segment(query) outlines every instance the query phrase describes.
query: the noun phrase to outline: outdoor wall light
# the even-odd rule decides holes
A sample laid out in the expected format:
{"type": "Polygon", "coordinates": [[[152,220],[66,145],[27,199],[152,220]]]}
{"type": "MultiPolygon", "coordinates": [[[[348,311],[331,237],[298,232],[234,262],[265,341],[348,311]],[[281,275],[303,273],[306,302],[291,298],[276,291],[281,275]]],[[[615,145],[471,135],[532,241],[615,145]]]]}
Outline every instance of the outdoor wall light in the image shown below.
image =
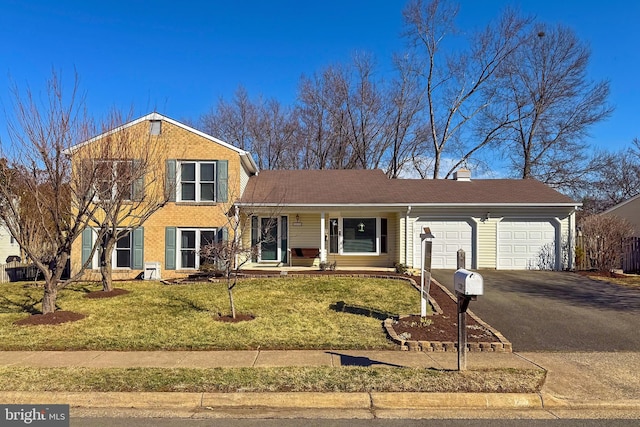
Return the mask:
{"type": "Polygon", "coordinates": [[[358,224],[358,231],[360,232],[364,232],[365,230],[365,224],[362,222],[358,224]]]}

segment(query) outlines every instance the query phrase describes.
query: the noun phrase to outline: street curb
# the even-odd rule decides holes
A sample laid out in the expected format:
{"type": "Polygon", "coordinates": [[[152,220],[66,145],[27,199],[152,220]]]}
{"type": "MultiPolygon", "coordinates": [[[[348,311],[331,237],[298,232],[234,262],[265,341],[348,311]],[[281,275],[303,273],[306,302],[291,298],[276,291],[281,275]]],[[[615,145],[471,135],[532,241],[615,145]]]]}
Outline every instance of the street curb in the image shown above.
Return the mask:
{"type": "Polygon", "coordinates": [[[429,409],[448,410],[477,409],[512,410],[640,410],[640,400],[597,401],[591,400],[571,400],[558,398],[547,393],[442,393],[416,392],[385,392],[327,393],[313,392],[221,393],[154,392],[0,392],[0,404],[67,404],[76,409],[105,409],[178,410],[196,411],[203,410],[229,410],[255,408],[275,410],[307,409],[362,410],[370,411],[383,410],[425,410],[429,409]]]}
{"type": "Polygon", "coordinates": [[[598,400],[576,400],[559,398],[547,393],[542,392],[541,395],[544,409],[557,409],[580,410],[599,410],[603,409],[612,410],[640,410],[640,400],[634,399],[629,399],[612,401],[598,400]]]}

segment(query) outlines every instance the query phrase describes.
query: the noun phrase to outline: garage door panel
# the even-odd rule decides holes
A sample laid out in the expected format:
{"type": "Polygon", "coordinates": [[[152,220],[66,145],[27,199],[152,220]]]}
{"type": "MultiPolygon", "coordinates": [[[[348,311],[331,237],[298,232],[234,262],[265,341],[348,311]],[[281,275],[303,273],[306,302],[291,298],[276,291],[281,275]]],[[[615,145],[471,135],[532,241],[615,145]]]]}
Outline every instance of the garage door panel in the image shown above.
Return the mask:
{"type": "Polygon", "coordinates": [[[506,219],[499,223],[498,228],[498,249],[499,251],[498,268],[503,269],[530,269],[549,268],[542,262],[541,255],[543,252],[543,248],[555,248],[556,233],[554,225],[549,221],[523,221],[506,219]]]}
{"type": "Polygon", "coordinates": [[[471,225],[466,221],[435,221],[417,221],[414,227],[415,232],[414,241],[414,266],[420,267],[421,263],[421,242],[420,235],[425,227],[429,227],[434,237],[432,241],[432,268],[457,268],[457,251],[462,248],[466,254],[466,268],[471,268],[472,256],[472,237],[473,233],[471,225]]]}

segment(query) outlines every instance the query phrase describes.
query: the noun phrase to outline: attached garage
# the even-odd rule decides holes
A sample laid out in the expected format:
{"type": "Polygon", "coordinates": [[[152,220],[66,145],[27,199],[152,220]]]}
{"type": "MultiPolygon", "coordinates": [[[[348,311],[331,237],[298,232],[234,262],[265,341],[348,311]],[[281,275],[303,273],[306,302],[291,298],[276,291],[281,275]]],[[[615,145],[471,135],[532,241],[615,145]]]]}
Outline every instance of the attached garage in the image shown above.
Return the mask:
{"type": "Polygon", "coordinates": [[[437,269],[453,269],[457,268],[457,251],[462,248],[465,252],[465,268],[473,268],[473,228],[471,220],[426,220],[419,217],[414,226],[414,235],[413,239],[414,243],[414,266],[421,266],[421,240],[420,235],[423,231],[425,227],[429,227],[434,237],[432,240],[432,268],[437,269]]]}
{"type": "Polygon", "coordinates": [[[498,223],[498,262],[497,267],[504,270],[541,269],[556,269],[556,263],[557,231],[553,221],[547,220],[505,219],[498,223]]]}

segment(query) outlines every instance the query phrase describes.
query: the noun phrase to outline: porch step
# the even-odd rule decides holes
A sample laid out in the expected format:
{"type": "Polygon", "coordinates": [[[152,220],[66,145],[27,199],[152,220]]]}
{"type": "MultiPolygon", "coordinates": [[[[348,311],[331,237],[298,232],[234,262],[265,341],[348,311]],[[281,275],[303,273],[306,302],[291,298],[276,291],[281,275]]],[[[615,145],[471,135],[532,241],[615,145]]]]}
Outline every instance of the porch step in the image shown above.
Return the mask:
{"type": "Polygon", "coordinates": [[[253,265],[256,267],[263,267],[267,268],[269,267],[274,268],[281,267],[283,263],[274,261],[272,262],[266,262],[254,263],[253,265]]]}

